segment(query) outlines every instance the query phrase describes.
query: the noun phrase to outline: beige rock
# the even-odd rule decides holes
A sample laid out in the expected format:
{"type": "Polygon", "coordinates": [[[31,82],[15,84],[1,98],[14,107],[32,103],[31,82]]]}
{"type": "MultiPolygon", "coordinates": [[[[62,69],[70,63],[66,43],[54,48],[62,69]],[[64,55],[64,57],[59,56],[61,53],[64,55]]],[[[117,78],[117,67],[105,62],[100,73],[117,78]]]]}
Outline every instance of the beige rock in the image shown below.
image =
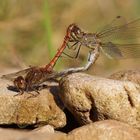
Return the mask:
{"type": "Polygon", "coordinates": [[[45,131],[43,132],[38,133],[40,132],[30,131],[25,131],[10,129],[6,129],[0,128],[0,140],[47,140],[45,139],[50,140],[66,140],[67,138],[65,133],[57,132],[51,133],[45,131]]]}
{"type": "Polygon", "coordinates": [[[140,70],[123,70],[125,71],[120,71],[113,74],[108,77],[111,79],[122,80],[126,81],[130,81],[134,82],[138,84],[140,84],[140,70]]]}
{"type": "Polygon", "coordinates": [[[128,125],[124,123],[117,121],[111,120],[108,120],[104,121],[100,121],[86,125],[82,127],[76,129],[72,131],[68,134],[68,139],[71,140],[140,140],[140,131],[131,127],[128,125]]]}
{"type": "MultiPolygon", "coordinates": [[[[58,91],[59,93],[58,87],[52,87],[50,90],[46,88],[46,89],[41,90],[39,95],[35,97],[34,98],[31,94],[25,93],[23,95],[15,96],[13,96],[17,94],[18,93],[7,89],[7,85],[9,84],[10,85],[9,81],[4,80],[0,80],[0,125],[8,125],[15,124],[19,126],[20,127],[25,127],[29,125],[36,125],[34,126],[44,125],[48,124],[53,126],[55,128],[60,128],[66,125],[66,117],[60,106],[60,100],[58,103],[58,95],[57,97],[58,91]],[[53,89],[53,94],[49,91],[52,91],[53,89]]],[[[38,93],[32,92],[32,94],[36,94],[38,93]]]]}
{"type": "Polygon", "coordinates": [[[40,133],[34,134],[30,133],[29,135],[23,137],[24,139],[29,140],[67,140],[67,137],[65,133],[64,133],[57,132],[53,134],[51,133],[45,133],[41,134],[43,133],[38,134],[40,133]]]}
{"type": "Polygon", "coordinates": [[[64,104],[75,117],[81,125],[85,124],[90,123],[98,120],[113,119],[128,123],[129,124],[137,128],[140,128],[140,87],[138,84],[127,81],[121,81],[108,79],[94,76],[86,75],[88,74],[76,73],[78,74],[73,74],[68,76],[64,78],[60,81],[60,87],[61,91],[60,96],[64,104]]]}
{"type": "Polygon", "coordinates": [[[50,140],[67,140],[67,135],[64,133],[57,131],[52,132],[52,130],[50,133],[50,128],[52,127],[49,126],[45,126],[41,128],[41,131],[33,131],[35,130],[28,132],[28,134],[22,138],[29,140],[27,139],[32,140],[41,140],[39,139],[43,140],[47,140],[45,139],[50,140]]]}
{"type": "Polygon", "coordinates": [[[52,132],[52,131],[50,133],[50,128],[52,129],[51,126],[45,126],[39,129],[33,130],[34,131],[30,130],[20,130],[6,129],[0,128],[0,139],[5,140],[17,140],[21,139],[32,140],[72,140],[114,140],[139,140],[140,138],[140,131],[131,127],[128,125],[124,123],[122,123],[118,121],[109,120],[107,121],[102,121],[89,124],[82,127],[80,127],[72,131],[67,134],[60,132],[56,131],[52,132]]]}
{"type": "Polygon", "coordinates": [[[42,126],[37,128],[33,130],[35,133],[43,133],[48,132],[46,133],[50,132],[48,133],[54,133],[54,131],[55,131],[53,126],[49,125],[44,125],[46,126],[42,126]]]}

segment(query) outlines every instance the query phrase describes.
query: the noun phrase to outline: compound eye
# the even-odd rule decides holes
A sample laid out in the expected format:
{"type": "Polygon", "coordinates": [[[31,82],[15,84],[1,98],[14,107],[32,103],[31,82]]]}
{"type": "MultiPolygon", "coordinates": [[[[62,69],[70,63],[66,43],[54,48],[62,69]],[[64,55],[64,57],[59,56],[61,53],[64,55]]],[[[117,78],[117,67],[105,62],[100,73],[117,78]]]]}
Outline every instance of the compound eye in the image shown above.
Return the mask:
{"type": "Polygon", "coordinates": [[[81,31],[78,27],[77,32],[78,35],[79,33],[80,35],[81,31]]]}
{"type": "Polygon", "coordinates": [[[25,89],[26,86],[24,78],[21,76],[17,77],[14,81],[15,88],[16,87],[19,89],[25,89]]]}
{"type": "Polygon", "coordinates": [[[20,85],[21,83],[23,85],[25,82],[22,78],[20,81],[20,85]]]}

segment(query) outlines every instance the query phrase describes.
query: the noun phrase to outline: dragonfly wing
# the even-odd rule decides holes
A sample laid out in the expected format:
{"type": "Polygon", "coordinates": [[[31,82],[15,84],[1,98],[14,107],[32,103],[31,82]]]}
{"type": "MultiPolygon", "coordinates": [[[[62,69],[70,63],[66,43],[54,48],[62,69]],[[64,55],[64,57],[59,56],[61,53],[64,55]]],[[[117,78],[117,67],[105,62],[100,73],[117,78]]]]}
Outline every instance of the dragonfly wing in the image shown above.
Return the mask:
{"type": "Polygon", "coordinates": [[[53,71],[50,73],[51,72],[47,73],[46,72],[41,76],[43,77],[39,79],[37,83],[37,85],[41,84],[46,81],[54,78],[54,79],[58,77],[57,74],[58,72],[53,71]]]}
{"type": "Polygon", "coordinates": [[[130,58],[140,58],[140,44],[117,44],[110,42],[102,44],[102,48],[101,48],[105,54],[109,55],[110,57],[111,55],[111,58],[121,59],[130,58]]]}
{"type": "Polygon", "coordinates": [[[129,41],[129,43],[133,43],[137,41],[138,41],[138,40],[140,37],[140,18],[138,19],[125,24],[116,25],[112,26],[112,24],[110,28],[108,27],[105,31],[105,29],[98,33],[97,32],[97,36],[101,39],[102,42],[114,41],[115,39],[116,43],[122,42],[122,41],[124,42],[129,41]]]}
{"type": "Polygon", "coordinates": [[[100,30],[99,32],[100,34],[113,29],[122,25],[126,24],[126,22],[125,18],[121,16],[118,16],[114,18],[110,23],[106,25],[101,29],[100,30]]]}
{"type": "Polygon", "coordinates": [[[23,76],[32,68],[29,68],[16,72],[4,75],[1,76],[2,79],[11,80],[12,81],[13,80],[18,76],[23,76]]]}
{"type": "Polygon", "coordinates": [[[107,57],[112,59],[113,58],[122,58],[123,57],[121,52],[119,48],[117,48],[117,46],[111,42],[109,42],[107,43],[103,45],[102,45],[101,49],[102,51],[107,57]]]}

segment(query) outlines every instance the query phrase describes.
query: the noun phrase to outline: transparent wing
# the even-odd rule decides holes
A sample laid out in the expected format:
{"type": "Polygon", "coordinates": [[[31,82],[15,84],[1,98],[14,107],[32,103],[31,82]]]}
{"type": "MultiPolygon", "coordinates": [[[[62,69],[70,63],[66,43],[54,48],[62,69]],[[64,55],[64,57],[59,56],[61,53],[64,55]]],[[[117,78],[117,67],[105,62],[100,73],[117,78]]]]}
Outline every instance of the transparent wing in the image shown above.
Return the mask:
{"type": "Polygon", "coordinates": [[[108,31],[112,30],[113,29],[122,25],[126,24],[126,22],[125,18],[121,16],[117,16],[117,17],[113,19],[110,23],[106,25],[101,29],[99,29],[101,30],[96,33],[100,33],[100,34],[105,32],[108,31]]]}
{"type": "Polygon", "coordinates": [[[24,76],[29,70],[30,72],[31,67],[17,72],[16,72],[4,75],[1,76],[2,79],[10,80],[14,80],[17,76],[24,76]]]}
{"type": "Polygon", "coordinates": [[[102,44],[102,48],[101,48],[104,54],[106,54],[108,57],[113,58],[119,59],[132,58],[140,58],[140,44],[114,44],[111,42],[107,42],[109,43],[102,44]]]}
{"type": "Polygon", "coordinates": [[[116,24],[113,22],[112,23],[109,28],[109,24],[107,28],[107,29],[102,30],[102,31],[97,33],[97,35],[101,40],[102,42],[106,42],[114,40],[119,41],[118,43],[121,42],[128,41],[132,42],[133,40],[133,42],[140,38],[140,18],[138,19],[125,24],[122,24],[122,21],[119,25],[119,21],[120,19],[117,20],[116,18],[116,24]],[[114,25],[112,24],[114,23],[114,25]]]}

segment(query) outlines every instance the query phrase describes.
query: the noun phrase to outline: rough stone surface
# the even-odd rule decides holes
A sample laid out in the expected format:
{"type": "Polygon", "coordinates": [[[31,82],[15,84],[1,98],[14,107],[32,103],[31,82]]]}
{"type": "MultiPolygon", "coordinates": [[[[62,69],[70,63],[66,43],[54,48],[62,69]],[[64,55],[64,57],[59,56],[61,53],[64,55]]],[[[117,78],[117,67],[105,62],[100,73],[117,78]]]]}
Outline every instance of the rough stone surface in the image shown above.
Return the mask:
{"type": "Polygon", "coordinates": [[[46,140],[46,139],[49,140],[139,140],[140,138],[140,131],[124,123],[117,121],[112,120],[108,120],[106,121],[101,121],[89,124],[78,128],[73,130],[67,134],[58,131],[54,131],[52,127],[48,125],[34,130],[22,130],[6,129],[0,128],[0,139],[5,140],[46,140]]]}
{"type": "Polygon", "coordinates": [[[82,127],[76,129],[72,131],[68,134],[68,139],[71,140],[140,140],[140,131],[131,127],[128,125],[124,123],[117,121],[111,120],[107,120],[105,121],[101,121],[89,124],[82,127]]]}
{"type": "Polygon", "coordinates": [[[123,70],[125,71],[120,71],[113,74],[108,77],[111,79],[115,79],[113,80],[117,79],[116,80],[131,81],[134,82],[140,85],[140,70],[123,70]]]}
{"type": "MultiPolygon", "coordinates": [[[[53,126],[55,128],[60,128],[66,125],[66,117],[64,113],[61,108],[60,102],[57,95],[59,91],[58,88],[59,87],[52,87],[44,89],[40,91],[40,94],[35,97],[28,93],[24,93],[23,95],[13,96],[17,94],[18,93],[7,89],[8,86],[6,85],[10,85],[12,84],[8,82],[10,81],[2,80],[1,78],[0,83],[0,125],[8,125],[15,124],[19,126],[20,127],[25,127],[29,125],[39,126],[40,125],[44,125],[48,124],[53,126]]],[[[32,92],[32,94],[37,94],[36,92],[32,92]]]]}
{"type": "Polygon", "coordinates": [[[86,124],[99,120],[112,119],[117,120],[128,123],[129,124],[137,128],[140,128],[140,85],[132,82],[115,80],[87,75],[88,74],[76,73],[78,74],[73,74],[68,76],[64,78],[60,81],[60,87],[61,91],[60,96],[64,104],[75,117],[80,124],[86,124]]]}

